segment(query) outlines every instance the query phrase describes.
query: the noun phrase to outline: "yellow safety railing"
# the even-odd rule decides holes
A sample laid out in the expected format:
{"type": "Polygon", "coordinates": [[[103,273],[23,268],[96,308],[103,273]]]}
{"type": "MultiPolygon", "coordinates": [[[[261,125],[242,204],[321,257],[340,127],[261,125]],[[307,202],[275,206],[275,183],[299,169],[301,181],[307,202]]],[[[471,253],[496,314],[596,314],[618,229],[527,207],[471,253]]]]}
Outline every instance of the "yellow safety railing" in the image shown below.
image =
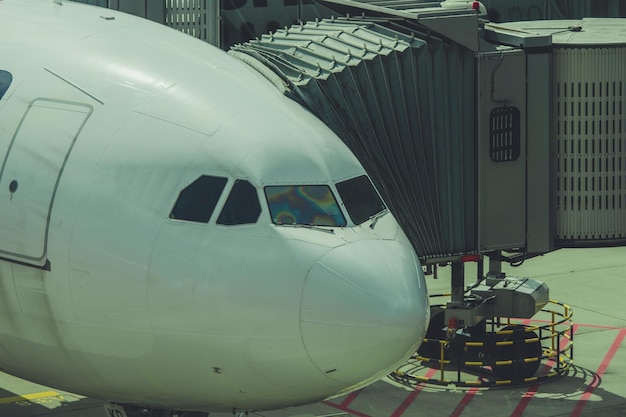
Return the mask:
{"type": "MultiPolygon", "coordinates": [[[[419,383],[424,382],[441,385],[472,386],[495,386],[515,384],[538,383],[565,374],[573,362],[573,334],[572,309],[567,305],[551,299],[548,304],[530,320],[525,320],[499,317],[487,320],[488,334],[492,341],[458,341],[443,339],[424,339],[423,343],[439,344],[438,357],[425,357],[416,353],[407,364],[391,374],[393,378],[407,382],[419,383]],[[471,349],[478,349],[489,346],[503,347],[509,345],[514,352],[514,345],[523,344],[541,344],[541,354],[526,357],[496,358],[470,358],[473,360],[463,360],[462,356],[471,349]],[[515,378],[499,378],[493,370],[497,367],[536,363],[545,365],[542,370],[537,370],[534,375],[515,378]],[[451,358],[447,353],[455,342],[462,353],[459,358],[451,358]],[[516,333],[519,335],[523,328],[524,339],[514,340],[496,340],[516,333]],[[438,378],[420,375],[429,369],[437,369],[438,378]],[[456,378],[449,378],[450,371],[455,374],[456,378]],[[519,326],[515,329],[505,329],[509,326],[519,326]],[[476,379],[477,372],[481,377],[476,379]]],[[[430,297],[449,297],[449,294],[438,294],[430,297]]],[[[445,308],[444,303],[433,307],[445,308]]]]}

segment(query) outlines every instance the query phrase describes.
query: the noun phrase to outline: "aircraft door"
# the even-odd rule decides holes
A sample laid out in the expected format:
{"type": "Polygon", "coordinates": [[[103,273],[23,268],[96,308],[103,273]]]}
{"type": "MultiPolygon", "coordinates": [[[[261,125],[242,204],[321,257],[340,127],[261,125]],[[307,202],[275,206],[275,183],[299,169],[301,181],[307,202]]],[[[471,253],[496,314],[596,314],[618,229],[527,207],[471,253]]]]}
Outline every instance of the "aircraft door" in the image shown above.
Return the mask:
{"type": "Polygon", "coordinates": [[[59,179],[70,151],[81,129],[93,110],[91,106],[76,103],[39,98],[33,101],[24,115],[0,168],[0,222],[4,231],[0,236],[0,257],[43,267],[47,264],[46,252],[49,221],[51,210],[59,179]]]}

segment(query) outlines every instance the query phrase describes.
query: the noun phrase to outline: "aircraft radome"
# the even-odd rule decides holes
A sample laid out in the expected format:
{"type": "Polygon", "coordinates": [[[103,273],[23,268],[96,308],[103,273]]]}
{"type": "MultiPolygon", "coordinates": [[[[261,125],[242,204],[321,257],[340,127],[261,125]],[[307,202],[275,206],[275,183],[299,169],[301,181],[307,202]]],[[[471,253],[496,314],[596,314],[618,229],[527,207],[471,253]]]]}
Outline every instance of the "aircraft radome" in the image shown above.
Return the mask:
{"type": "Polygon", "coordinates": [[[76,3],[45,0],[1,0],[0,5],[0,339],[0,369],[29,381],[113,402],[159,410],[246,410],[271,409],[311,402],[360,388],[386,375],[416,350],[430,318],[424,277],[417,257],[393,216],[389,214],[362,167],[345,145],[322,123],[251,70],[221,50],[169,28],[125,14],[76,3]]]}

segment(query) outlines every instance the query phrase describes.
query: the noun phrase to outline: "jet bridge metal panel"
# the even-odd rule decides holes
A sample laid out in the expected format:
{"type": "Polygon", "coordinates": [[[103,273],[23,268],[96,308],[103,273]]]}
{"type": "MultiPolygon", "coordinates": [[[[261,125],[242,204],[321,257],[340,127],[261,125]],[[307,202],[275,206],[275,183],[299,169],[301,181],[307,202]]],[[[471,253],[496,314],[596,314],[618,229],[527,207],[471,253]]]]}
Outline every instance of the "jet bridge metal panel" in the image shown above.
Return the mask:
{"type": "Polygon", "coordinates": [[[481,54],[477,59],[478,73],[477,83],[480,93],[478,103],[478,176],[479,180],[478,195],[478,218],[480,250],[485,252],[502,249],[526,247],[526,162],[526,82],[526,56],[524,51],[512,49],[481,54]]]}
{"type": "MultiPolygon", "coordinates": [[[[513,33],[526,40],[529,35],[550,36],[552,46],[550,53],[551,64],[544,78],[550,80],[551,108],[546,117],[537,119],[549,125],[554,163],[553,174],[556,184],[549,198],[553,201],[555,224],[554,242],[556,247],[622,245],[626,242],[626,21],[622,19],[605,19],[585,18],[581,20],[542,21],[511,23],[490,27],[486,25],[487,33],[491,39],[505,39],[513,33]]],[[[538,106],[528,103],[529,111],[538,106]]],[[[528,198],[527,206],[531,208],[532,200],[528,198]]]]}
{"type": "Polygon", "coordinates": [[[476,252],[476,167],[474,131],[474,90],[475,70],[473,53],[460,45],[422,32],[423,27],[403,20],[334,19],[298,25],[233,48],[230,53],[254,67],[277,85],[288,95],[302,103],[334,130],[362,162],[423,260],[476,252]]]}
{"type": "Polygon", "coordinates": [[[560,246],[575,246],[611,242],[624,244],[626,239],[626,49],[623,45],[611,46],[591,45],[587,47],[559,47],[554,50],[555,70],[555,117],[557,152],[557,174],[558,182],[557,197],[558,207],[557,238],[560,246]]]}

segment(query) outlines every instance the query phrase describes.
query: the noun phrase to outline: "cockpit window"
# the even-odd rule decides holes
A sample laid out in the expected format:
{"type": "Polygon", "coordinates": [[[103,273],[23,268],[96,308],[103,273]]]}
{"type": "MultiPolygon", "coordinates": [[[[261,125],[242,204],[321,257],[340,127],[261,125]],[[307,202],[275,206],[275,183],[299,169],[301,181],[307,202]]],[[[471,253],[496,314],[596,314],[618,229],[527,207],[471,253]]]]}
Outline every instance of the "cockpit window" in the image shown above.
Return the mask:
{"type": "Polygon", "coordinates": [[[0,70],[0,99],[2,99],[2,98],[8,89],[12,81],[12,74],[4,70],[0,70]]]}
{"type": "Polygon", "coordinates": [[[170,214],[170,218],[190,221],[208,223],[227,181],[227,178],[202,175],[181,191],[175,204],[170,214]]]}
{"type": "Polygon", "coordinates": [[[382,211],[386,208],[384,204],[374,188],[371,182],[367,176],[361,176],[337,184],[337,189],[342,200],[353,222],[357,225],[362,223],[367,220],[372,216],[382,211]]]}
{"type": "Polygon", "coordinates": [[[261,209],[256,188],[247,181],[241,180],[236,180],[224,206],[217,220],[217,224],[228,225],[247,224],[256,223],[261,212],[261,209]]]}
{"type": "Polygon", "coordinates": [[[342,227],[346,225],[346,221],[330,188],[326,185],[303,185],[299,186],[272,186],[264,187],[273,223],[278,224],[325,226],[331,226],[342,227]]]}

